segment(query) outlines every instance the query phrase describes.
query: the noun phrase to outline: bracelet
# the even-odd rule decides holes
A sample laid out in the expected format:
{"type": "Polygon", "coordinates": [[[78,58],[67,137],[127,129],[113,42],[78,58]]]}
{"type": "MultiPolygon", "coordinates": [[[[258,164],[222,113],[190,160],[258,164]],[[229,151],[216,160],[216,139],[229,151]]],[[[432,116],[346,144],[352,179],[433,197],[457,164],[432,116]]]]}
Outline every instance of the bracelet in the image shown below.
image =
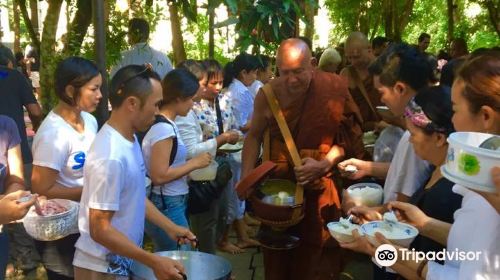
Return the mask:
{"type": "Polygon", "coordinates": [[[423,260],[419,265],[417,269],[417,275],[421,278],[423,278],[422,275],[421,275],[424,268],[428,263],[428,260],[423,260]]]}

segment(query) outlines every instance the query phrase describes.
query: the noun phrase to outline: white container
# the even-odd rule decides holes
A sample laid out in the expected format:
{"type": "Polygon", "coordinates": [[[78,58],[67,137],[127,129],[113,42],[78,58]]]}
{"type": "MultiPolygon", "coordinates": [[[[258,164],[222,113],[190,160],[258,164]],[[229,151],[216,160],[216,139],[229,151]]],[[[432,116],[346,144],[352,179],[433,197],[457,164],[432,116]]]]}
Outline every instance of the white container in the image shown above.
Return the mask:
{"type": "Polygon", "coordinates": [[[383,191],[382,187],[378,184],[374,183],[357,183],[347,188],[347,191],[350,197],[355,203],[357,205],[362,205],[370,207],[381,205],[383,198],[383,191]]]}
{"type": "Polygon", "coordinates": [[[339,243],[347,243],[352,242],[354,241],[354,237],[351,232],[355,229],[357,229],[359,234],[363,235],[362,231],[360,230],[360,226],[355,224],[352,224],[348,227],[347,228],[340,224],[340,222],[331,222],[327,224],[327,227],[332,237],[336,239],[339,243]]]}
{"type": "Polygon", "coordinates": [[[496,190],[491,177],[491,169],[495,166],[500,166],[500,151],[481,148],[478,147],[487,139],[494,136],[490,134],[470,132],[457,132],[451,134],[448,138],[449,147],[446,162],[441,168],[443,176],[455,183],[475,190],[490,192],[495,192],[496,190]]]}
{"type": "Polygon", "coordinates": [[[52,199],[60,205],[69,210],[55,215],[45,216],[39,216],[35,211],[34,206],[29,210],[27,214],[23,219],[23,224],[28,234],[36,240],[47,241],[51,241],[60,239],[74,233],[78,233],[78,220],[79,204],[73,201],[62,199],[52,199]]]}
{"type": "Polygon", "coordinates": [[[212,160],[210,164],[207,167],[195,170],[190,173],[189,176],[193,181],[210,181],[215,179],[216,177],[217,172],[218,164],[215,160],[212,160]]]}
{"type": "Polygon", "coordinates": [[[377,232],[381,233],[386,239],[395,244],[403,247],[408,248],[411,243],[419,233],[416,228],[408,224],[398,222],[394,223],[389,223],[385,221],[374,221],[361,225],[361,229],[368,239],[373,245],[377,245],[375,234],[377,232]]]}

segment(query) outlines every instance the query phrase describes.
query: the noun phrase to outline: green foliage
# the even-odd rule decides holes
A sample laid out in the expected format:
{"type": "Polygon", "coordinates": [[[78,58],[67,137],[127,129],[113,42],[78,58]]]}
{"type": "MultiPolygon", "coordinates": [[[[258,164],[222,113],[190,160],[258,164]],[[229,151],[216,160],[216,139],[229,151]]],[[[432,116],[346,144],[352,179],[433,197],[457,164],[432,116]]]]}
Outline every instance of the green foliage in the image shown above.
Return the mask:
{"type": "MultiPolygon", "coordinates": [[[[384,36],[383,17],[378,25],[377,23],[377,15],[383,15],[382,1],[371,0],[367,1],[359,0],[325,0],[325,5],[329,11],[329,16],[331,21],[335,26],[330,32],[330,41],[332,45],[336,45],[346,38],[350,32],[359,30],[368,34],[370,38],[374,35],[379,35],[384,36]]],[[[446,1],[416,0],[408,24],[402,33],[403,40],[411,44],[416,44],[418,36],[423,32],[431,34],[431,42],[428,51],[432,53],[436,53],[441,49],[447,49],[448,18],[446,1]]],[[[453,2],[457,6],[455,10],[454,37],[462,37],[466,39],[469,46],[469,50],[473,50],[480,47],[490,47],[500,45],[500,39],[493,28],[489,20],[486,8],[482,4],[480,13],[474,17],[468,17],[466,13],[473,3],[483,3],[479,0],[457,0],[453,2]]],[[[402,5],[404,1],[400,0],[396,3],[398,7],[402,5]]]]}
{"type": "MultiPolygon", "coordinates": [[[[183,34],[185,34],[185,40],[184,44],[186,52],[187,58],[190,59],[202,60],[208,58],[208,27],[209,29],[208,16],[206,15],[198,14],[195,22],[189,21],[187,25],[183,25],[183,34]],[[189,40],[192,38],[194,40],[189,40]]],[[[227,63],[230,59],[223,55],[223,49],[219,46],[224,45],[226,40],[222,37],[216,38],[215,43],[214,58],[223,65],[227,63]]],[[[216,34],[219,29],[216,29],[216,34]]]]}
{"type": "Polygon", "coordinates": [[[281,41],[290,37],[289,30],[294,30],[296,22],[295,15],[304,20],[304,14],[300,4],[307,5],[315,5],[315,1],[311,0],[302,1],[290,0],[284,0],[280,1],[276,0],[259,0],[255,4],[250,0],[238,1],[238,7],[237,11],[240,19],[236,27],[239,37],[237,41],[237,47],[242,51],[247,51],[250,46],[253,46],[253,52],[259,53],[263,47],[263,53],[273,53],[281,41]]]}

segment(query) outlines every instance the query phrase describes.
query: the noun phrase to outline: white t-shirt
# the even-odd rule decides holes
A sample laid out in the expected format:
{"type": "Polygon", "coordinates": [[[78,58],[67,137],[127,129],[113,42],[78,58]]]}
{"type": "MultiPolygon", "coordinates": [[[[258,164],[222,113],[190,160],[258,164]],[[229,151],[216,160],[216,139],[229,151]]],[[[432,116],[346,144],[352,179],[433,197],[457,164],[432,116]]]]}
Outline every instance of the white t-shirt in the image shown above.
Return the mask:
{"type": "Polygon", "coordinates": [[[57,177],[56,182],[67,187],[83,187],[83,169],[86,159],[88,151],[96,135],[98,126],[94,117],[90,114],[85,112],[81,112],[81,116],[84,122],[84,133],[79,133],[72,127],[59,115],[51,111],[44,120],[41,125],[35,136],[32,147],[33,159],[33,164],[39,166],[50,168],[59,172],[57,177]]]}
{"type": "Polygon", "coordinates": [[[260,88],[264,86],[264,84],[260,81],[256,79],[248,88],[254,100],[260,88]]]}
{"type": "Polygon", "coordinates": [[[384,203],[396,200],[398,192],[410,197],[414,194],[416,190],[422,186],[427,181],[431,174],[432,170],[428,162],[419,158],[415,153],[413,146],[409,141],[410,134],[409,131],[405,131],[399,142],[389,168],[384,187],[384,203]]]}
{"type": "MultiPolygon", "coordinates": [[[[183,142],[178,129],[174,122],[169,120],[172,124],[160,122],[153,125],[144,137],[142,144],[143,156],[149,174],[150,166],[151,150],[153,145],[162,140],[177,137],[177,151],[171,167],[177,167],[186,163],[187,149],[183,142]]],[[[162,189],[163,194],[169,196],[184,195],[188,193],[188,187],[186,179],[186,175],[173,181],[164,184],[160,186],[154,186],[153,192],[160,195],[160,189],[162,189]]],[[[170,161],[168,157],[165,161],[170,161]]]]}
{"type": "Polygon", "coordinates": [[[447,252],[461,251],[466,252],[481,252],[479,255],[479,260],[447,260],[444,265],[434,262],[429,262],[428,272],[425,279],[438,280],[452,279],[467,280],[472,279],[483,280],[489,280],[500,279],[500,253],[499,249],[500,225],[500,216],[497,211],[493,208],[485,198],[473,191],[456,184],[453,188],[454,192],[463,196],[462,207],[455,212],[454,217],[454,222],[450,230],[447,241],[447,252]]]}
{"type": "Polygon", "coordinates": [[[73,264],[78,267],[100,272],[123,275],[127,276],[132,260],[115,254],[93,240],[90,235],[89,226],[89,208],[102,210],[115,211],[111,221],[112,226],[123,234],[136,245],[141,246],[144,232],[146,191],[144,187],[145,183],[145,168],[140,146],[137,140],[133,143],[129,141],[109,125],[105,124],[98,133],[89,151],[87,163],[84,169],[84,186],[80,204],[79,219],[79,230],[81,235],[75,246],[76,250],[73,264]]]}
{"type": "Polygon", "coordinates": [[[231,83],[227,89],[224,94],[226,94],[230,99],[231,103],[233,107],[233,113],[237,123],[237,127],[242,127],[246,125],[251,119],[254,107],[254,98],[247,87],[240,81],[234,78],[231,83]]]}

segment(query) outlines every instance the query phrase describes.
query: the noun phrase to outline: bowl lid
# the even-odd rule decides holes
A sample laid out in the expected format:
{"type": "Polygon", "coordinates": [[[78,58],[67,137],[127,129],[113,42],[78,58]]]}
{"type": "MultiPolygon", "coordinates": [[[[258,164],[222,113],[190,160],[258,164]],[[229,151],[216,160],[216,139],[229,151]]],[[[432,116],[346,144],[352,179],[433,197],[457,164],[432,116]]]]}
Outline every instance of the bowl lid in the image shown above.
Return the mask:
{"type": "Polygon", "coordinates": [[[254,169],[244,178],[239,181],[236,186],[236,190],[238,195],[240,199],[247,199],[255,189],[258,186],[277,168],[277,164],[271,161],[266,161],[254,169]]]}

